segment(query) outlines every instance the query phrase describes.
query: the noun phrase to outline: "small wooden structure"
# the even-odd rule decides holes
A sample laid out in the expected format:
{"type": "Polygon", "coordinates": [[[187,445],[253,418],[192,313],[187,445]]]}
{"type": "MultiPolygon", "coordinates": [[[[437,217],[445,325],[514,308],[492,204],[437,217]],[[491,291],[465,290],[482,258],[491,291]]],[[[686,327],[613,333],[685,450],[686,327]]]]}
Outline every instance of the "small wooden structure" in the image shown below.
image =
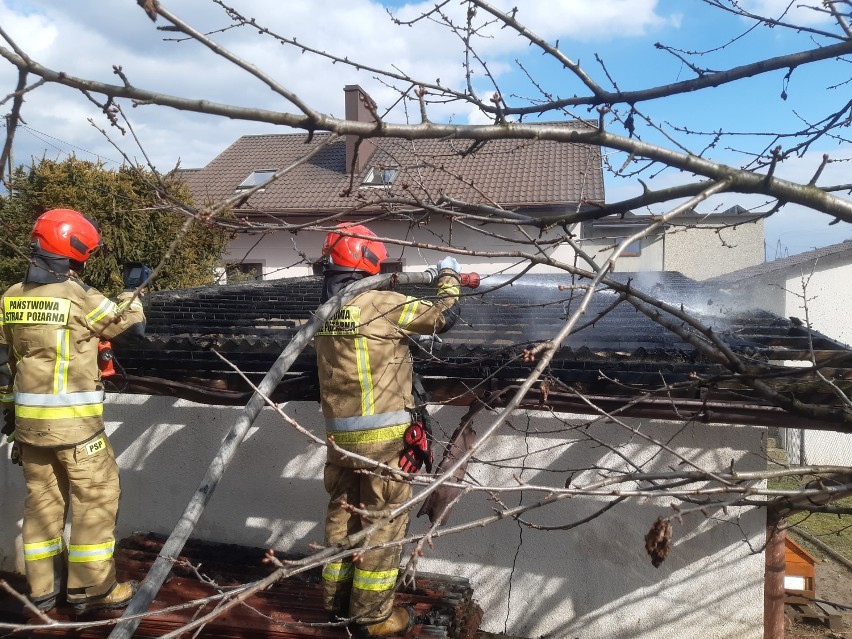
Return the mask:
{"type": "Polygon", "coordinates": [[[815,564],[819,561],[787,534],[785,541],[785,574],[784,578],[785,598],[785,611],[788,617],[797,622],[816,622],[825,624],[831,631],[838,632],[843,630],[842,613],[833,606],[816,598],[815,564]]]}
{"type": "Polygon", "coordinates": [[[784,587],[788,598],[803,598],[811,602],[815,597],[815,565],[818,560],[787,534],[785,541],[785,568],[784,587]]]}

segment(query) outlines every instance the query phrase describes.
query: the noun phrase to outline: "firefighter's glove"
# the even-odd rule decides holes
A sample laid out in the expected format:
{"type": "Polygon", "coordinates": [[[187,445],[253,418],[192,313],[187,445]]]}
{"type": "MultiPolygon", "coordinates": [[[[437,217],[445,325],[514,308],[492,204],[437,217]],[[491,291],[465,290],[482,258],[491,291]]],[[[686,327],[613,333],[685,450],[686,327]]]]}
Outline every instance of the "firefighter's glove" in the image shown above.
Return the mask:
{"type": "Polygon", "coordinates": [[[5,402],[2,404],[3,408],[3,417],[2,428],[0,428],[0,432],[4,435],[9,436],[13,435],[15,428],[15,412],[14,403],[9,402],[5,402]]]}
{"type": "Polygon", "coordinates": [[[418,422],[410,425],[404,433],[404,439],[405,447],[399,461],[400,468],[404,472],[413,474],[418,472],[425,462],[427,468],[427,472],[431,472],[432,466],[432,454],[430,442],[426,432],[422,424],[418,422]]]}
{"type": "Polygon", "coordinates": [[[22,466],[22,457],[20,444],[15,440],[12,445],[10,458],[13,464],[17,465],[22,466]]]}
{"type": "Polygon", "coordinates": [[[444,271],[448,270],[453,272],[458,277],[460,277],[461,267],[458,261],[452,256],[448,255],[438,262],[437,267],[438,274],[440,274],[444,271]]]}

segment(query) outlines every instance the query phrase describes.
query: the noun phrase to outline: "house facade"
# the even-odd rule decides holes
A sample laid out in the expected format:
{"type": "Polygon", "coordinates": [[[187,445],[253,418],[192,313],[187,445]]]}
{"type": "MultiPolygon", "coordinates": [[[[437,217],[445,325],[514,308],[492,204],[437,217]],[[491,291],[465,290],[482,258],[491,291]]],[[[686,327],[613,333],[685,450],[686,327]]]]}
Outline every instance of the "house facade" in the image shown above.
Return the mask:
{"type": "MultiPolygon", "coordinates": [[[[344,220],[365,223],[387,242],[391,259],[401,260],[404,270],[419,270],[434,264],[444,253],[392,244],[415,240],[438,246],[449,243],[475,252],[461,258],[465,267],[485,273],[520,269],[523,260],[505,254],[520,251],[538,253],[539,246],[558,259],[573,261],[573,251],[563,243],[552,244],[566,233],[561,227],[544,231],[533,246],[530,237],[508,224],[490,224],[485,212],[473,211],[482,218],[467,224],[448,222],[443,215],[430,214],[429,207],[437,204],[464,211],[463,203],[498,208],[538,219],[598,208],[605,202],[600,147],[538,140],[496,140],[475,146],[463,140],[407,140],[378,138],[359,142],[352,136],[337,139],[324,132],[246,136],[239,139],[203,168],[180,173],[198,205],[222,201],[268,179],[271,174],[289,167],[286,173],[234,207],[234,213],[245,225],[229,246],[224,259],[226,270],[264,279],[309,275],[320,257],[323,234],[305,231],[276,232],[276,222],[307,223],[323,220],[327,226],[344,220]],[[487,254],[502,251],[500,258],[487,254]]],[[[373,122],[374,106],[370,97],[357,85],[344,88],[346,118],[373,122]]],[[[548,123],[552,126],[587,128],[594,125],[584,121],[548,123]]]]}
{"type": "MultiPolygon", "coordinates": [[[[222,201],[265,182],[277,171],[290,166],[290,170],[235,207],[234,215],[246,224],[227,247],[219,282],[309,276],[321,254],[322,234],[306,232],[276,232],[276,222],[366,221],[372,230],[387,240],[390,256],[404,270],[419,270],[434,264],[442,253],[404,245],[413,240],[435,245],[447,242],[475,253],[461,257],[465,267],[478,272],[521,272],[527,261],[508,255],[520,251],[536,254],[528,235],[508,224],[489,224],[486,214],[472,224],[448,222],[443,215],[428,215],[429,204],[463,208],[462,203],[498,208],[538,219],[598,209],[605,201],[601,156],[599,147],[546,141],[495,140],[476,148],[466,141],[367,139],[358,143],[352,135],[335,141],[329,134],[246,135],[235,142],[203,168],[180,171],[198,205],[222,201]],[[402,198],[413,195],[424,207],[399,203],[402,198]],[[306,163],[301,158],[319,149],[306,163]],[[382,197],[397,200],[396,204],[381,201],[382,197]]],[[[703,213],[689,211],[626,247],[614,268],[619,272],[677,271],[698,281],[764,262],[764,223],[762,217],[735,205],[721,212],[703,213]]],[[[562,238],[570,231],[581,248],[599,264],[604,264],[618,244],[648,225],[650,217],[629,213],[544,229],[536,239],[548,256],[565,263],[574,263],[575,251],[562,238]]],[[[373,122],[374,103],[360,87],[352,84],[344,89],[346,118],[373,122]]],[[[590,127],[589,121],[548,123],[552,126],[590,127]]],[[[554,272],[560,269],[537,265],[532,272],[554,272]]]]}
{"type": "MultiPolygon", "coordinates": [[[[614,269],[623,272],[675,271],[697,280],[703,280],[735,270],[762,264],[764,260],[764,222],[762,216],[751,213],[739,206],[734,206],[723,211],[704,214],[690,211],[670,221],[648,236],[627,244],[614,269]]],[[[613,216],[583,223],[581,246],[602,263],[611,255],[615,247],[648,225],[649,217],[629,213],[619,216],[613,216]]]]}

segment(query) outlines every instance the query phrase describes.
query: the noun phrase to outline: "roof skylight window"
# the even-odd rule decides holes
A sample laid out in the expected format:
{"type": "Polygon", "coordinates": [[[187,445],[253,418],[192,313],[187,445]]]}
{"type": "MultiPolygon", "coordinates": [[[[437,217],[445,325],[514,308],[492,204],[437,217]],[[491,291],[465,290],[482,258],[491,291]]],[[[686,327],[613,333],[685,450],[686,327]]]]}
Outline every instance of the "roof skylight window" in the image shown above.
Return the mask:
{"type": "Polygon", "coordinates": [[[265,183],[267,181],[277,172],[277,169],[263,169],[254,171],[242,182],[236,188],[237,191],[246,190],[265,183]]]}
{"type": "Polygon", "coordinates": [[[372,167],[362,182],[362,186],[370,187],[377,186],[387,186],[391,184],[398,174],[399,170],[396,168],[376,167],[372,167]]]}

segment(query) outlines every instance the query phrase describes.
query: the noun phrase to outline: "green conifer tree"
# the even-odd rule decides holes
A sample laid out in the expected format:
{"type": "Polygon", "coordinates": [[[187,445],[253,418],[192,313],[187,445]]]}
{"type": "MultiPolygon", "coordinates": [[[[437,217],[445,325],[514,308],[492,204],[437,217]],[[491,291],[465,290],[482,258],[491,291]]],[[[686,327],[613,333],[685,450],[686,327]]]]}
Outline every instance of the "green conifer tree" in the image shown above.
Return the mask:
{"type": "MultiPolygon", "coordinates": [[[[116,170],[107,169],[103,165],[70,157],[61,161],[43,159],[29,167],[18,167],[11,180],[11,195],[0,196],[0,241],[4,245],[0,257],[0,291],[22,279],[26,266],[31,228],[38,215],[51,208],[71,208],[92,216],[99,225],[104,247],[88,261],[83,280],[110,296],[121,290],[123,263],[135,261],[155,266],[162,259],[186,218],[151,186],[156,180],[153,174],[145,169],[123,166],[116,170]]],[[[229,237],[227,233],[216,227],[194,222],[188,234],[177,248],[153,284],[152,289],[168,289],[194,287],[213,283],[216,269],[229,237]]],[[[174,173],[162,178],[168,193],[183,203],[192,204],[189,192],[174,173]]]]}

